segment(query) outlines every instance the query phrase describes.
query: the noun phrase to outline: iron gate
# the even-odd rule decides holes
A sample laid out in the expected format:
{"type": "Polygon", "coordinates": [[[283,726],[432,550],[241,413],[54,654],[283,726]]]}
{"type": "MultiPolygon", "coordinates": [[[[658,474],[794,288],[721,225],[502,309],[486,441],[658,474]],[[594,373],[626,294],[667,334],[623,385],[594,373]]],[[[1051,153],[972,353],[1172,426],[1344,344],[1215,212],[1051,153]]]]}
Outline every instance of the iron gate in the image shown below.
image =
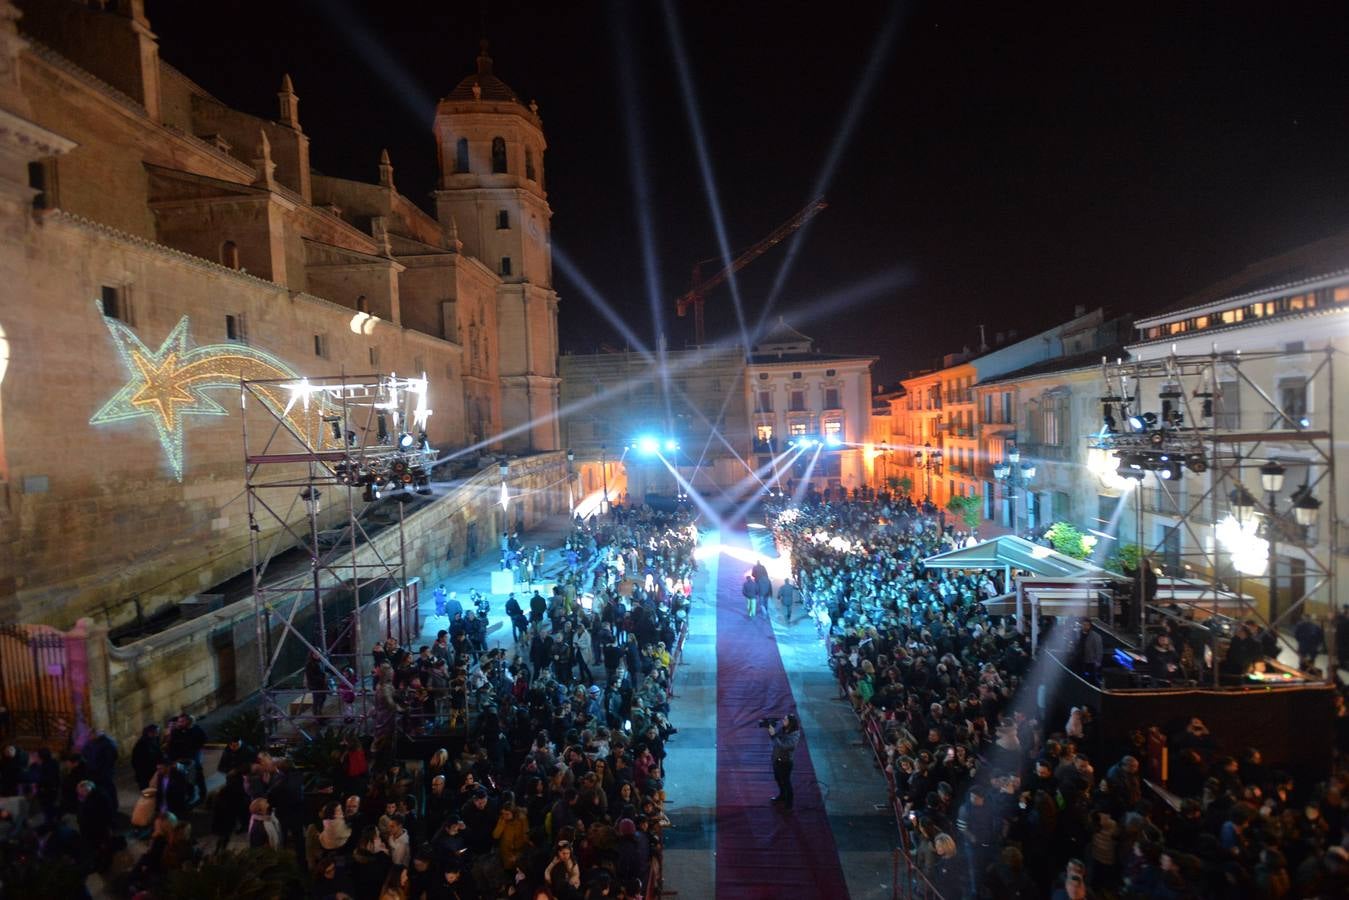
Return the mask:
{"type": "Polygon", "coordinates": [[[83,687],[82,659],[71,660],[70,645],[73,640],[82,646],[82,642],[46,625],[0,625],[0,724],[0,732],[9,738],[26,739],[58,749],[64,749],[75,732],[84,727],[88,720],[83,687]]]}

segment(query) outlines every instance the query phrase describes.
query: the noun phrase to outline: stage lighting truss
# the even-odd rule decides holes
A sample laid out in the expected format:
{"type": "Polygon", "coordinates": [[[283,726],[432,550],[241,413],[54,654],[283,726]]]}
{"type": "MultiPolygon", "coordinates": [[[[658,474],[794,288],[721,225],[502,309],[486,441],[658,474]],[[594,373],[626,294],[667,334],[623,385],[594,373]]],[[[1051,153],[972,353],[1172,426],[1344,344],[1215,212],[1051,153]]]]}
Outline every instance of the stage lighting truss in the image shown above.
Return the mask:
{"type": "Polygon", "coordinates": [[[425,432],[430,415],[428,378],[390,375],[326,376],[240,381],[246,490],[258,639],[259,682],[269,729],[288,722],[290,734],[305,735],[314,723],[291,717],[295,694],[281,663],[297,653],[317,653],[327,675],[340,686],[358,690],[357,719],[365,715],[366,693],[359,689],[365,672],[359,604],[382,594],[388,597],[388,623],[402,643],[409,641],[410,608],[416,604],[416,585],[409,583],[402,555],[404,503],[386,511],[378,501],[391,497],[406,502],[431,493],[431,473],[436,454],[425,432]],[[306,550],[310,565],[299,568],[275,560],[296,547],[306,550]],[[398,539],[373,541],[375,521],[380,526],[395,526],[398,539]],[[357,677],[349,682],[341,672],[350,665],[357,677]],[[283,644],[303,645],[286,654],[283,644]]]}
{"type": "Polygon", "coordinates": [[[1242,616],[1276,626],[1299,614],[1309,599],[1334,609],[1340,531],[1331,480],[1335,449],[1329,426],[1335,352],[1328,347],[1172,355],[1154,359],[1102,360],[1101,420],[1088,437],[1088,466],[1107,492],[1124,492],[1131,484],[1141,489],[1129,493],[1137,535],[1132,540],[1156,563],[1169,558],[1180,570],[1166,573],[1204,588],[1194,606],[1216,616],[1222,604],[1243,603],[1242,616]],[[1296,368],[1308,396],[1322,404],[1321,409],[1287,411],[1268,384],[1271,373],[1296,368]],[[1263,613],[1232,576],[1233,569],[1250,577],[1258,570],[1278,579],[1280,604],[1271,618],[1263,613]],[[1249,535],[1270,541],[1270,565],[1257,565],[1254,551],[1235,566],[1236,547],[1249,535]],[[1302,562],[1297,580],[1277,564],[1294,556],[1302,562]],[[1242,405],[1223,395],[1237,384],[1242,405]]]}

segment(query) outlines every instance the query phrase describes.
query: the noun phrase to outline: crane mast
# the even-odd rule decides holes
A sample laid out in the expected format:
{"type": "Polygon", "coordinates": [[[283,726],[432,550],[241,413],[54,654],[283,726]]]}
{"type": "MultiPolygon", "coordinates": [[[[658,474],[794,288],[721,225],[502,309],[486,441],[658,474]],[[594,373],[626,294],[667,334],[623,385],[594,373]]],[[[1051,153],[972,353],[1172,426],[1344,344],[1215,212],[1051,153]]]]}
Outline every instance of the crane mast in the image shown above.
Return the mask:
{"type": "Polygon", "coordinates": [[[690,290],[676,299],[676,312],[679,317],[686,317],[691,307],[694,315],[695,344],[705,344],[704,306],[707,293],[719,286],[734,274],[781,242],[826,208],[828,203],[822,198],[817,198],[765,237],[744,251],[720,271],[704,280],[701,275],[702,264],[712,260],[704,260],[693,265],[690,290]]]}

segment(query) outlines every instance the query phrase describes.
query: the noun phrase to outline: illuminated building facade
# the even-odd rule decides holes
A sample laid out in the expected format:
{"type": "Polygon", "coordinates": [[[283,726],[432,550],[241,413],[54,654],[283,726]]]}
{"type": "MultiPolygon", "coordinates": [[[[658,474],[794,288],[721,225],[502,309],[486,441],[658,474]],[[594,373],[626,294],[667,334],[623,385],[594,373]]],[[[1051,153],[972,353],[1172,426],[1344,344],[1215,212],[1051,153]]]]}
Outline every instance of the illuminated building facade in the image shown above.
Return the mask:
{"type": "MultiPolygon", "coordinates": [[[[0,321],[0,620],[68,626],[83,615],[115,627],[209,589],[248,568],[248,522],[240,505],[242,470],[239,378],[393,372],[427,378],[430,412],[424,431],[439,452],[478,448],[550,460],[541,483],[565,478],[557,428],[556,294],[552,291],[544,138],[537,106],[523,102],[494,74],[485,47],[475,67],[439,104],[432,125],[442,168],[432,215],[402,193],[387,153],[371,161],[368,182],[327,176],[312,169],[296,86],[279,72],[275,115],[267,119],[232,109],[161,58],[141,1],[0,3],[0,275],[7,288],[0,321]]],[[[427,565],[446,565],[442,546],[411,554],[427,565]]],[[[462,531],[453,556],[466,552],[462,531]]]]}
{"type": "Polygon", "coordinates": [[[829,354],[817,351],[814,340],[792,328],[782,319],[753,345],[745,381],[746,405],[750,412],[755,466],[763,466],[795,439],[815,437],[823,443],[822,451],[802,453],[780,477],[784,487],[796,488],[806,481],[818,492],[845,490],[850,492],[869,483],[868,445],[871,433],[872,366],[877,357],[829,354]]]}

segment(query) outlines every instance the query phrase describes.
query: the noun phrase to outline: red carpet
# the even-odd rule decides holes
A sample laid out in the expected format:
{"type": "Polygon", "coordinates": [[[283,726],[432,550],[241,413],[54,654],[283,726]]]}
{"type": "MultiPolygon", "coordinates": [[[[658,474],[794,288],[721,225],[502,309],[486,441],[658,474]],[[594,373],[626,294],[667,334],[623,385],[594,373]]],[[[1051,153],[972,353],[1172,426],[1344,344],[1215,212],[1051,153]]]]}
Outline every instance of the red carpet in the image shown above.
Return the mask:
{"type": "MultiPolygon", "coordinates": [[[[795,795],[794,809],[788,812],[769,802],[777,792],[771,769],[770,742],[766,730],[756,727],[759,719],[797,711],[772,631],[761,610],[757,619],[747,619],[741,587],[748,565],[724,554],[719,559],[717,611],[717,760],[716,885],[718,898],[801,898],[848,898],[847,888],[809,753],[807,732],[796,752],[793,784],[795,795]]],[[[743,532],[722,538],[744,541],[743,532]]]]}

